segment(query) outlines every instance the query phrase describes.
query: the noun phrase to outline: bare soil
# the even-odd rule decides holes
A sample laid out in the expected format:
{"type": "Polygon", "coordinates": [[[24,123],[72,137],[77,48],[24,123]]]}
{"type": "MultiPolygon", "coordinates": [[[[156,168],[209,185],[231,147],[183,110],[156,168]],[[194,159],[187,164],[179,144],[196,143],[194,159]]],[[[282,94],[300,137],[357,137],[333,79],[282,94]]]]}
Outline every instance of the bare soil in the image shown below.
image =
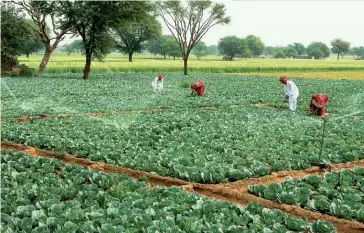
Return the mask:
{"type": "Polygon", "coordinates": [[[147,188],[151,189],[157,186],[178,186],[190,192],[195,192],[213,199],[218,199],[224,201],[232,202],[241,205],[245,205],[252,201],[258,202],[267,208],[276,208],[296,216],[302,216],[307,217],[309,221],[320,219],[328,220],[334,224],[338,232],[364,233],[364,224],[360,222],[341,219],[325,214],[304,209],[298,206],[282,204],[267,200],[248,193],[248,185],[255,184],[260,184],[264,185],[283,181],[286,176],[290,176],[294,178],[299,178],[308,174],[317,175],[322,175],[326,172],[334,171],[338,171],[344,168],[351,169],[355,166],[364,166],[364,159],[340,164],[335,164],[325,169],[315,166],[307,169],[301,170],[280,171],[264,177],[254,178],[223,184],[203,184],[190,182],[179,179],[157,175],[120,166],[93,161],[87,159],[79,158],[73,155],[67,154],[61,156],[54,152],[5,141],[1,141],[1,149],[12,149],[22,151],[34,157],[38,156],[56,158],[68,164],[75,164],[88,167],[89,169],[102,171],[108,173],[118,173],[125,174],[136,179],[148,177],[147,188]]]}

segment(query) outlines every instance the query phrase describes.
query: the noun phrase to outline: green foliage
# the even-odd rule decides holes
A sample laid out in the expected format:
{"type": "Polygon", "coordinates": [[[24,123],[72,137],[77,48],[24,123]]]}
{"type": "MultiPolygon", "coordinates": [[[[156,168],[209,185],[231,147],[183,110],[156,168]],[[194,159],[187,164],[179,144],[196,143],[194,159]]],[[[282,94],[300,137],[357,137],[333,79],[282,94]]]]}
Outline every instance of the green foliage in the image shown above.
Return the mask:
{"type": "Polygon", "coordinates": [[[120,50],[118,51],[129,54],[132,54],[136,52],[141,52],[145,47],[145,42],[154,38],[161,35],[161,26],[154,16],[147,14],[143,16],[141,16],[139,20],[135,21],[126,22],[116,26],[114,30],[113,37],[116,43],[116,47],[120,50]]]}
{"type": "Polygon", "coordinates": [[[322,220],[316,220],[318,221],[313,221],[311,226],[310,229],[312,233],[335,233],[336,231],[336,230],[332,223],[322,220]]]}
{"type": "Polygon", "coordinates": [[[241,55],[243,51],[244,51],[249,48],[248,47],[247,42],[243,39],[239,38],[235,36],[228,36],[224,37],[219,40],[218,47],[219,53],[229,57],[232,59],[237,56],[241,55]]]}
{"type": "Polygon", "coordinates": [[[320,42],[313,42],[307,47],[306,51],[308,55],[313,57],[316,59],[324,58],[329,57],[330,53],[330,49],[324,43],[320,42]]]}
{"type": "Polygon", "coordinates": [[[84,53],[84,49],[82,40],[75,40],[70,43],[71,44],[66,44],[60,47],[60,49],[62,52],[66,52],[68,56],[69,55],[72,53],[84,53]]]}
{"type": "MultiPolygon", "coordinates": [[[[152,93],[150,85],[156,74],[133,74],[95,75],[92,81],[85,83],[77,79],[77,75],[64,75],[27,79],[4,79],[2,83],[2,118],[11,117],[34,116],[34,120],[17,124],[12,121],[2,121],[2,139],[48,149],[70,153],[78,156],[148,171],[198,182],[213,183],[230,181],[269,174],[275,171],[306,168],[319,161],[319,142],[322,130],[320,118],[304,115],[309,105],[300,104],[294,116],[284,109],[280,95],[281,85],[276,78],[251,76],[198,74],[187,78],[181,75],[165,73],[165,92],[161,95],[152,93]],[[104,112],[104,116],[93,117],[49,118],[42,121],[35,120],[39,114],[89,113],[92,112],[104,112]],[[202,98],[189,98],[190,84],[199,78],[206,82],[206,96],[202,98]],[[162,107],[163,112],[130,114],[112,114],[111,111],[144,110],[162,107]],[[261,102],[281,108],[273,110],[257,107],[253,104],[261,102]],[[196,109],[202,106],[216,106],[218,109],[196,109]],[[256,86],[257,81],[266,83],[261,86],[256,86]],[[241,105],[233,109],[231,105],[241,105]]],[[[332,114],[329,118],[323,152],[323,159],[335,163],[363,157],[362,130],[362,121],[349,116],[331,122],[330,118],[348,114],[347,106],[351,104],[351,108],[358,112],[362,103],[360,97],[354,102],[351,96],[361,93],[362,81],[354,81],[315,79],[295,79],[296,86],[305,88],[300,94],[298,101],[305,102],[318,88],[335,99],[327,105],[328,111],[332,114]]],[[[304,202],[308,193],[303,188],[295,202],[304,202]]],[[[311,185],[320,186],[319,180],[311,185]]]]}
{"type": "MultiPolygon", "coordinates": [[[[276,209],[268,209],[255,202],[251,202],[246,206],[238,206],[231,203],[212,200],[194,193],[188,193],[176,187],[157,187],[152,190],[148,190],[143,183],[119,174],[107,174],[73,165],[67,165],[57,160],[45,158],[34,159],[20,152],[2,150],[1,154],[2,182],[2,198],[7,201],[2,206],[2,229],[6,232],[103,232],[107,233],[116,232],[189,232],[263,232],[271,232],[270,229],[281,232],[288,229],[292,232],[307,231],[310,226],[306,219],[295,217],[276,209]],[[23,174],[27,182],[20,182],[15,178],[19,173],[23,174]],[[56,169],[63,172],[57,174],[56,169]],[[110,183],[105,187],[105,181],[110,183]],[[69,190],[74,190],[71,196],[69,190]],[[43,169],[48,166],[48,170],[43,169]]],[[[310,227],[314,229],[324,226],[333,228],[330,224],[324,221],[310,227]]]]}
{"type": "Polygon", "coordinates": [[[285,51],[283,51],[286,57],[293,57],[298,55],[298,54],[297,50],[296,50],[294,45],[289,45],[283,50],[285,51]]]}
{"type": "Polygon", "coordinates": [[[340,55],[342,55],[348,52],[350,48],[350,43],[339,38],[332,40],[331,43],[332,49],[331,47],[332,52],[337,54],[337,60],[339,60],[340,55]]]}
{"type": "Polygon", "coordinates": [[[187,66],[188,58],[192,50],[196,45],[209,30],[212,27],[216,25],[227,25],[230,21],[230,17],[226,16],[226,9],[224,4],[220,3],[215,3],[211,1],[189,1],[185,2],[181,1],[158,1],[156,5],[156,14],[161,17],[175,39],[180,48],[182,56],[184,60],[184,75],[187,75],[187,66]]]}
{"type": "Polygon", "coordinates": [[[165,59],[167,55],[175,58],[176,57],[181,57],[181,52],[180,48],[178,44],[173,37],[174,36],[167,35],[163,35],[161,36],[156,38],[148,41],[147,46],[148,51],[153,54],[158,54],[163,55],[165,59]]]}
{"type": "Polygon", "coordinates": [[[295,43],[293,44],[295,49],[296,50],[298,55],[300,55],[300,56],[305,54],[306,50],[305,46],[303,44],[299,43],[295,43]]]}
{"type": "MultiPolygon", "coordinates": [[[[358,167],[354,167],[354,172],[343,168],[339,173],[334,172],[330,173],[325,173],[323,178],[321,177],[310,175],[306,176],[299,180],[288,178],[283,182],[278,184],[270,184],[266,187],[261,185],[250,185],[247,190],[254,195],[282,203],[292,205],[298,205],[311,210],[318,211],[349,220],[355,219],[362,222],[364,221],[363,215],[364,205],[362,201],[364,194],[363,182],[364,178],[363,168],[358,167]]],[[[315,232],[329,232],[333,230],[332,226],[324,223],[314,223],[315,232]],[[331,229],[325,231],[323,231],[327,228],[331,229]]]]}
{"type": "Polygon", "coordinates": [[[209,56],[210,55],[217,55],[218,53],[217,45],[212,45],[208,46],[207,51],[209,56]]]}
{"type": "Polygon", "coordinates": [[[263,52],[265,47],[265,46],[263,42],[262,42],[260,37],[252,35],[250,35],[246,37],[246,41],[249,49],[252,53],[253,58],[254,57],[257,57],[264,53],[263,52]]]}
{"type": "Polygon", "coordinates": [[[192,51],[193,54],[197,56],[198,60],[200,60],[202,56],[206,56],[208,53],[207,46],[203,41],[199,41],[195,46],[193,50],[192,51]]]}
{"type": "Polygon", "coordinates": [[[23,48],[24,43],[29,39],[29,32],[26,24],[23,18],[25,16],[20,13],[18,9],[11,5],[10,3],[2,2],[1,5],[1,68],[3,71],[11,69],[17,62],[16,57],[22,54],[23,48]]]}
{"type": "Polygon", "coordinates": [[[351,54],[355,56],[356,59],[364,59],[364,47],[362,46],[358,47],[353,47],[351,50],[351,54]]]}

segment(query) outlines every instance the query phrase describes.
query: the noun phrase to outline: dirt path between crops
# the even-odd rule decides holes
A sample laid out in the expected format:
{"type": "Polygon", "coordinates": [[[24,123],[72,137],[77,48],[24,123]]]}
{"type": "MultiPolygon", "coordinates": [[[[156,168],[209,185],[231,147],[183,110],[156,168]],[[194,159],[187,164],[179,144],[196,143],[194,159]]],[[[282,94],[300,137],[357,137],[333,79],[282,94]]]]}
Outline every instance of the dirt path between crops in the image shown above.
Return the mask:
{"type": "MultiPolygon", "coordinates": [[[[39,114],[35,116],[24,116],[13,118],[1,118],[1,121],[13,121],[22,122],[27,121],[31,119],[37,119],[42,120],[46,118],[63,118],[67,117],[86,116],[97,116],[104,115],[112,113],[121,114],[134,114],[144,112],[148,113],[152,113],[166,111],[169,109],[155,108],[154,109],[138,110],[123,110],[119,111],[115,110],[107,112],[82,113],[76,114],[77,113],[63,114],[39,114]]],[[[278,108],[269,106],[268,104],[264,103],[260,103],[256,104],[234,105],[229,106],[232,108],[249,107],[256,107],[270,109],[270,110],[275,109],[280,109],[278,108]]],[[[218,107],[216,106],[200,106],[195,108],[198,110],[211,109],[218,109],[218,107]]],[[[362,116],[358,115],[353,115],[354,119],[360,120],[362,116]]]]}
{"type": "Polygon", "coordinates": [[[104,115],[112,113],[125,114],[132,114],[144,112],[148,113],[152,113],[162,111],[164,110],[160,108],[154,108],[156,109],[138,110],[132,110],[124,111],[126,110],[118,111],[101,112],[87,113],[83,113],[75,114],[77,113],[63,114],[39,114],[36,116],[24,116],[13,118],[1,118],[1,121],[9,121],[13,120],[18,122],[22,122],[27,121],[31,119],[37,118],[41,120],[45,119],[46,118],[63,118],[67,117],[86,116],[97,116],[104,115]]]}
{"type": "Polygon", "coordinates": [[[308,174],[317,175],[322,175],[326,172],[335,171],[339,171],[343,168],[351,169],[355,166],[360,166],[364,167],[364,159],[356,161],[339,164],[335,164],[325,169],[315,166],[307,169],[301,170],[281,171],[272,173],[271,175],[257,178],[253,178],[224,184],[203,184],[190,182],[175,178],[161,176],[120,166],[93,161],[77,157],[69,154],[61,155],[54,152],[5,141],[1,141],[1,149],[13,149],[24,152],[34,157],[38,156],[56,158],[68,164],[75,164],[88,167],[89,169],[98,170],[108,173],[118,173],[125,174],[136,179],[140,179],[144,177],[148,177],[148,188],[152,188],[156,186],[178,186],[190,192],[195,191],[202,195],[219,200],[233,202],[240,205],[245,205],[251,201],[257,202],[268,208],[274,208],[279,209],[296,216],[302,216],[307,217],[309,221],[320,219],[328,220],[334,224],[338,232],[346,232],[355,233],[364,232],[364,224],[357,221],[350,221],[338,218],[325,214],[304,209],[298,206],[282,204],[267,200],[248,193],[248,185],[255,184],[259,184],[266,185],[270,183],[274,183],[283,181],[287,175],[296,179],[308,174]]]}

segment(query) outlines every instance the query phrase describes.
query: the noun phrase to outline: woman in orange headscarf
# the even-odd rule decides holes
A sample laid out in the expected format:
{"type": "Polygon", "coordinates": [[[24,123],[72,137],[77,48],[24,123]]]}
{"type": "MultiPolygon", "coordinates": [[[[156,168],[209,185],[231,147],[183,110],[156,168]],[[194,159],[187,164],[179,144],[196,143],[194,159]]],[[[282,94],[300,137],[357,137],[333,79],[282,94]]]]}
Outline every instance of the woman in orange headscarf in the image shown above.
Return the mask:
{"type": "Polygon", "coordinates": [[[325,107],[328,101],[328,96],[324,94],[313,94],[311,98],[310,105],[310,113],[315,114],[321,116],[325,116],[327,115],[325,107]]]}

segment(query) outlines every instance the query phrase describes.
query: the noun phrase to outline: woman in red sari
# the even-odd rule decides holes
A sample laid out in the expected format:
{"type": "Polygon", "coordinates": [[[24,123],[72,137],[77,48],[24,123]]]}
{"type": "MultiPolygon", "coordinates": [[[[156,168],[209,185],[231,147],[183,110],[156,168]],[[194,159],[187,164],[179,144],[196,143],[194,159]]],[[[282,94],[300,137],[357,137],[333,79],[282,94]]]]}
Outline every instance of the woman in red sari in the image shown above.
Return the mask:
{"type": "Polygon", "coordinates": [[[191,95],[191,96],[195,95],[196,92],[198,94],[196,95],[203,96],[204,94],[204,82],[201,80],[199,80],[191,84],[191,90],[192,88],[191,95]]]}
{"type": "Polygon", "coordinates": [[[327,115],[325,108],[326,105],[328,101],[328,96],[324,94],[313,94],[311,98],[310,105],[310,113],[312,113],[323,117],[327,115]]]}

